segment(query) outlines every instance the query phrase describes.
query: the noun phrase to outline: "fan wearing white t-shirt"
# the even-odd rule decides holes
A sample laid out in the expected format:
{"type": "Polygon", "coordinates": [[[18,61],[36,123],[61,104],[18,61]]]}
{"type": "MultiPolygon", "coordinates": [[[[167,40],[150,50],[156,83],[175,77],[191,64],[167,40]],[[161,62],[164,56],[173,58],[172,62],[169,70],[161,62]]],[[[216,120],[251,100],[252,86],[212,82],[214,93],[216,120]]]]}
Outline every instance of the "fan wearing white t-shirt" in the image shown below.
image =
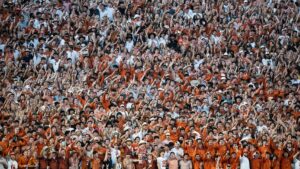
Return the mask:
{"type": "Polygon", "coordinates": [[[300,162],[299,158],[300,158],[299,154],[300,152],[296,153],[294,156],[293,165],[293,169],[300,169],[300,162]]]}
{"type": "Polygon", "coordinates": [[[171,149],[171,152],[175,152],[173,153],[175,154],[177,158],[182,158],[184,154],[184,150],[180,147],[180,143],[178,142],[177,141],[174,147],[174,148],[171,149]]]}
{"type": "Polygon", "coordinates": [[[157,158],[157,165],[158,169],[166,169],[167,160],[164,156],[164,152],[165,153],[163,150],[161,153],[160,151],[160,157],[157,158]]]}
{"type": "Polygon", "coordinates": [[[250,162],[248,157],[246,156],[248,155],[245,151],[242,156],[240,158],[240,168],[243,169],[250,169],[250,162]]]}

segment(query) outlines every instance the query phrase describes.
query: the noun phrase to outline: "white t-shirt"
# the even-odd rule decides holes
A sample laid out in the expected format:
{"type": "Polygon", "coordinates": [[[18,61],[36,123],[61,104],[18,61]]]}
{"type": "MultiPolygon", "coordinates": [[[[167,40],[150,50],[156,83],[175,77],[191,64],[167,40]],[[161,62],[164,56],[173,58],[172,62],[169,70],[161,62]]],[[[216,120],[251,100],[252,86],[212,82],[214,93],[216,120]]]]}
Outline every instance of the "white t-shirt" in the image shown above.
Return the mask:
{"type": "Polygon", "coordinates": [[[103,12],[98,6],[97,8],[99,11],[100,15],[99,20],[101,21],[104,16],[107,16],[106,10],[104,7],[103,12]]]}
{"type": "Polygon", "coordinates": [[[114,17],[115,9],[110,7],[107,7],[106,10],[106,16],[110,19],[108,20],[113,21],[114,19],[114,17]]]}
{"type": "Polygon", "coordinates": [[[72,64],[75,64],[79,57],[79,53],[78,52],[73,50],[74,51],[67,51],[67,58],[71,58],[72,62],[72,64]]]}
{"type": "Polygon", "coordinates": [[[19,50],[16,49],[14,52],[14,59],[16,60],[20,57],[20,53],[21,54],[19,50]]]}
{"type": "Polygon", "coordinates": [[[257,126],[257,130],[258,132],[262,132],[264,128],[265,129],[266,129],[267,131],[268,127],[264,125],[260,126],[257,126]]]}
{"type": "Polygon", "coordinates": [[[141,138],[139,139],[144,139],[142,138],[142,134],[140,130],[139,132],[132,134],[132,138],[133,140],[137,137],[141,138]]]}
{"type": "Polygon", "coordinates": [[[131,52],[134,46],[134,42],[132,41],[126,41],[125,47],[129,53],[130,52],[131,52]]]}
{"type": "Polygon", "coordinates": [[[172,151],[167,151],[169,152],[165,152],[164,155],[164,159],[169,159],[171,152],[172,151]]]}
{"type": "Polygon", "coordinates": [[[250,169],[250,163],[248,158],[244,156],[240,157],[240,168],[243,169],[250,169]]]}
{"type": "Polygon", "coordinates": [[[224,12],[227,13],[229,12],[229,8],[230,9],[228,4],[225,5],[224,3],[223,8],[224,12]]]}
{"type": "Polygon", "coordinates": [[[158,157],[157,159],[157,163],[158,169],[166,169],[166,161],[167,159],[163,157],[158,157]]]}
{"type": "Polygon", "coordinates": [[[151,47],[154,43],[155,48],[156,47],[158,46],[158,42],[156,38],[152,39],[148,39],[147,42],[148,47],[151,47]]]}
{"type": "Polygon", "coordinates": [[[274,63],[272,59],[262,59],[262,64],[266,66],[271,66],[269,67],[274,68],[275,64],[274,66],[274,63]]]}
{"type": "Polygon", "coordinates": [[[300,160],[296,159],[294,159],[294,169],[300,169],[300,160]]]}
{"type": "Polygon", "coordinates": [[[0,44],[0,51],[1,49],[3,54],[4,53],[5,47],[7,45],[3,44],[0,44]]]}
{"type": "Polygon", "coordinates": [[[198,60],[194,60],[194,67],[195,69],[199,69],[199,67],[204,61],[204,59],[200,59],[198,60]]]}
{"type": "Polygon", "coordinates": [[[60,60],[56,61],[57,60],[54,59],[50,60],[51,65],[52,63],[52,67],[55,73],[56,72],[57,72],[59,68],[60,60]]]}
{"type": "Polygon", "coordinates": [[[188,11],[189,12],[184,12],[184,17],[188,19],[192,19],[193,18],[195,14],[194,13],[190,8],[188,11]]]}
{"type": "Polygon", "coordinates": [[[182,157],[184,154],[184,152],[182,148],[178,148],[178,149],[174,147],[171,151],[172,152],[174,152],[177,157],[182,157]]]}
{"type": "Polygon", "coordinates": [[[162,44],[164,47],[167,43],[167,39],[163,37],[160,37],[158,42],[160,46],[162,44]]]}
{"type": "Polygon", "coordinates": [[[134,56],[132,54],[127,61],[126,63],[129,65],[134,65],[134,56]]]}
{"type": "Polygon", "coordinates": [[[18,169],[18,165],[17,161],[10,159],[8,162],[8,169],[18,169]]]}
{"type": "Polygon", "coordinates": [[[172,112],[171,115],[171,117],[175,119],[179,117],[179,114],[176,112],[172,112]]]}
{"type": "Polygon", "coordinates": [[[5,168],[7,165],[7,160],[5,158],[1,157],[0,158],[0,169],[5,169],[5,168]]]}
{"type": "Polygon", "coordinates": [[[118,66],[119,64],[120,66],[120,62],[122,61],[123,56],[120,54],[118,55],[117,56],[115,60],[118,66]]]}
{"type": "Polygon", "coordinates": [[[33,60],[34,66],[37,66],[41,61],[41,55],[39,54],[35,54],[33,60]]]}
{"type": "Polygon", "coordinates": [[[213,35],[211,37],[211,41],[215,42],[213,43],[215,44],[219,44],[221,40],[221,37],[213,35]]]}
{"type": "Polygon", "coordinates": [[[173,141],[169,140],[166,139],[162,141],[162,144],[165,145],[170,143],[171,142],[173,141]]]}
{"type": "Polygon", "coordinates": [[[120,150],[113,148],[111,148],[111,156],[112,164],[116,164],[117,160],[117,157],[121,156],[120,155],[120,150]]]}
{"type": "Polygon", "coordinates": [[[116,163],[115,168],[116,169],[122,169],[122,163],[116,163]]]}
{"type": "Polygon", "coordinates": [[[63,13],[60,9],[57,9],[55,13],[56,14],[58,15],[60,19],[62,19],[63,13]]]}
{"type": "Polygon", "coordinates": [[[38,19],[35,19],[34,22],[33,27],[36,29],[40,29],[40,23],[38,19]]]}

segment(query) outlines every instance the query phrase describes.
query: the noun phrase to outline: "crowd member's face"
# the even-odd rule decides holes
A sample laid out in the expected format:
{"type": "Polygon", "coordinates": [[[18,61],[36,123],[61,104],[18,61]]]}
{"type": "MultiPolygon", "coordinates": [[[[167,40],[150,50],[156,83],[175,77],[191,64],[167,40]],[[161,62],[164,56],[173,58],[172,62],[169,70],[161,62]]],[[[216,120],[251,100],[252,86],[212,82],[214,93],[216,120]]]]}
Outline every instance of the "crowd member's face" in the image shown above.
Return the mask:
{"type": "Polygon", "coordinates": [[[18,127],[16,128],[15,129],[15,134],[18,134],[20,130],[18,127]]]}
{"type": "Polygon", "coordinates": [[[170,159],[174,159],[175,158],[175,154],[172,152],[170,155],[170,159]]]}
{"type": "Polygon", "coordinates": [[[163,150],[161,153],[160,151],[160,157],[163,157],[165,153],[163,150]]]}
{"type": "Polygon", "coordinates": [[[185,130],[183,129],[181,129],[180,132],[181,135],[185,135],[185,130]]]}
{"type": "Polygon", "coordinates": [[[29,151],[27,150],[25,151],[24,152],[24,156],[28,157],[29,155],[29,151]]]}

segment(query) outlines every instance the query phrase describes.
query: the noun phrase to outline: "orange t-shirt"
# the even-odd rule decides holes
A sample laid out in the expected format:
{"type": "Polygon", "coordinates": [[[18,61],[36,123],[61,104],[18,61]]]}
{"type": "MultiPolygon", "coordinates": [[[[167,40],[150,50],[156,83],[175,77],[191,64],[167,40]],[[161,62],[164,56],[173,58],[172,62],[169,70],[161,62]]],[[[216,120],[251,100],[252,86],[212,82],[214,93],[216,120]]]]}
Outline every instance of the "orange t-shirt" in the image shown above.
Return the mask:
{"type": "Polygon", "coordinates": [[[205,158],[204,161],[204,169],[216,169],[216,163],[214,159],[210,158],[211,159],[205,158]]]}
{"type": "Polygon", "coordinates": [[[272,169],[280,169],[281,165],[280,167],[281,163],[280,165],[280,159],[275,159],[277,160],[273,160],[272,163],[272,169]]]}
{"type": "Polygon", "coordinates": [[[92,169],[99,169],[100,167],[100,159],[98,157],[94,157],[91,161],[92,169]]]}
{"type": "Polygon", "coordinates": [[[262,164],[261,169],[271,169],[272,163],[270,159],[264,159],[262,164]]]}
{"type": "Polygon", "coordinates": [[[231,169],[238,169],[239,164],[240,164],[239,158],[237,155],[236,158],[231,158],[230,161],[231,169]]]}
{"type": "Polygon", "coordinates": [[[32,166],[36,166],[34,165],[38,164],[38,160],[36,158],[32,157],[31,157],[28,162],[28,165],[32,166]]]}
{"type": "Polygon", "coordinates": [[[261,165],[262,159],[261,159],[257,158],[259,159],[251,159],[250,164],[251,162],[251,168],[254,169],[261,169],[261,165]]]}
{"type": "Polygon", "coordinates": [[[194,169],[200,169],[201,165],[200,166],[201,162],[202,161],[194,160],[193,161],[193,165],[194,169]]]}
{"type": "Polygon", "coordinates": [[[262,146],[258,148],[260,152],[262,155],[262,157],[265,157],[266,153],[266,152],[270,152],[270,150],[269,146],[262,146]]]}
{"type": "Polygon", "coordinates": [[[178,133],[176,132],[170,132],[170,139],[174,142],[178,141],[178,133]]]}
{"type": "Polygon", "coordinates": [[[8,143],[9,142],[5,142],[1,141],[0,144],[1,149],[2,147],[2,155],[5,156],[7,155],[8,143]]]}
{"type": "Polygon", "coordinates": [[[227,150],[227,146],[225,145],[221,145],[217,147],[217,153],[220,155],[224,155],[225,154],[227,150]]]}
{"type": "Polygon", "coordinates": [[[196,148],[198,149],[195,150],[195,154],[199,154],[201,159],[204,159],[205,157],[205,151],[206,153],[205,149],[196,148]]]}
{"type": "Polygon", "coordinates": [[[106,99],[106,95],[104,93],[102,100],[102,104],[105,110],[108,111],[109,110],[110,102],[110,101],[106,99]]]}
{"type": "Polygon", "coordinates": [[[23,156],[20,156],[18,160],[18,164],[20,169],[24,168],[24,169],[27,167],[21,167],[27,165],[28,165],[29,159],[26,157],[22,155],[23,156]]]}
{"type": "Polygon", "coordinates": [[[194,154],[195,150],[194,146],[190,145],[186,145],[188,146],[185,146],[185,153],[188,153],[191,158],[194,154]]]}
{"type": "Polygon", "coordinates": [[[292,169],[292,165],[291,167],[292,162],[291,157],[285,158],[283,157],[281,160],[281,168],[284,169],[292,169]]]}

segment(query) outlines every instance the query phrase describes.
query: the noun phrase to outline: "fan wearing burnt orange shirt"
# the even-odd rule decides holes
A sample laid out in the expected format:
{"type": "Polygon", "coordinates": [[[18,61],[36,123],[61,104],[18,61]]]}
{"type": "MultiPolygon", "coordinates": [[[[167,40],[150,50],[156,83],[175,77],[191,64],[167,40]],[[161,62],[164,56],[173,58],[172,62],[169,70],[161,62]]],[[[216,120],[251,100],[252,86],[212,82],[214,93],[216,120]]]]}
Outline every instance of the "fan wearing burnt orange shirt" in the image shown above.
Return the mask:
{"type": "Polygon", "coordinates": [[[250,164],[252,169],[261,169],[262,160],[260,155],[259,152],[255,152],[249,157],[250,161],[250,164]]]}
{"type": "Polygon", "coordinates": [[[271,159],[270,158],[270,153],[268,152],[267,151],[265,157],[263,157],[261,169],[271,169],[272,163],[271,159]]]}
{"type": "Polygon", "coordinates": [[[292,164],[293,156],[291,155],[286,151],[283,153],[283,156],[281,160],[281,168],[284,169],[292,169],[292,164]]]}
{"type": "Polygon", "coordinates": [[[20,166],[17,166],[21,169],[26,169],[28,167],[29,157],[28,151],[24,151],[24,154],[19,157],[17,161],[18,161],[18,165],[20,166]]]}
{"type": "Polygon", "coordinates": [[[216,169],[216,162],[214,158],[214,156],[212,156],[210,152],[207,152],[205,156],[203,162],[204,160],[204,169],[216,169]]]}
{"type": "Polygon", "coordinates": [[[237,152],[232,152],[229,162],[230,162],[231,169],[238,169],[239,163],[240,163],[239,158],[236,153],[237,152]]]}
{"type": "Polygon", "coordinates": [[[202,169],[203,165],[203,161],[201,160],[201,156],[198,154],[196,154],[193,158],[193,168],[196,169],[202,169]]]}

